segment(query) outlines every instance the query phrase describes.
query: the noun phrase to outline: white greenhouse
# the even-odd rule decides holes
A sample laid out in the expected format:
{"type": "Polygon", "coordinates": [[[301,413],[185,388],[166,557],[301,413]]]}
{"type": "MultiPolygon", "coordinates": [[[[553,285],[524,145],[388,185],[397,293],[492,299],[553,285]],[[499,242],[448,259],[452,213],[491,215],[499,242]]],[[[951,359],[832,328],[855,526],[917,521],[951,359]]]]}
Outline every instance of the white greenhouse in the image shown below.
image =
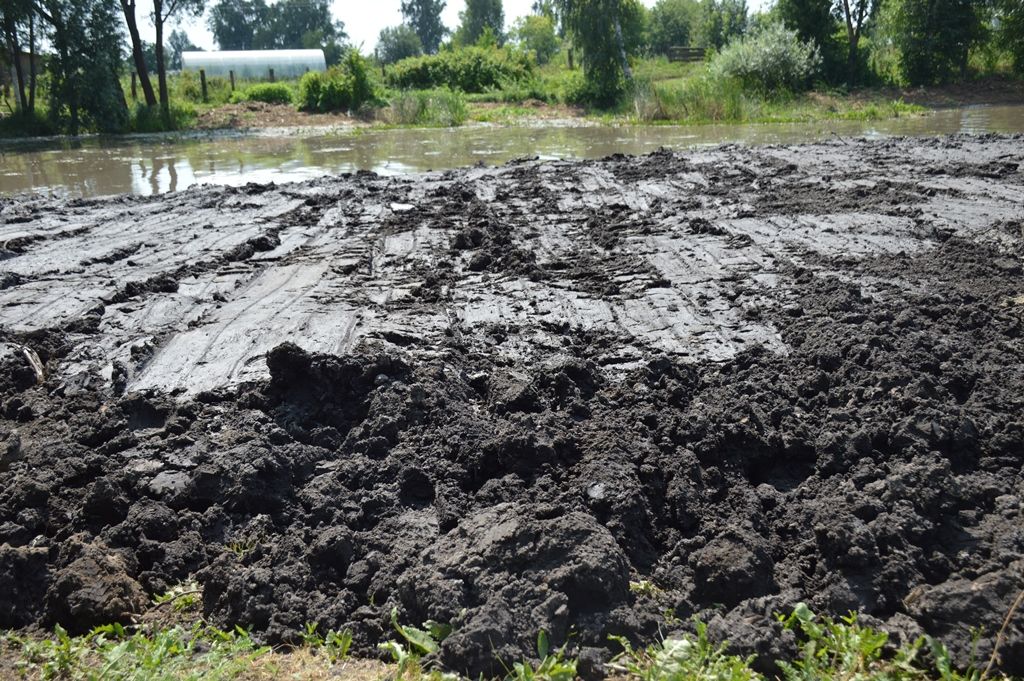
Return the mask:
{"type": "Polygon", "coordinates": [[[319,49],[294,49],[290,50],[202,51],[182,51],[182,70],[198,71],[203,70],[208,77],[217,76],[227,77],[233,73],[234,78],[252,80],[286,79],[300,77],[308,71],[326,71],[326,64],[323,51],[319,49]]]}

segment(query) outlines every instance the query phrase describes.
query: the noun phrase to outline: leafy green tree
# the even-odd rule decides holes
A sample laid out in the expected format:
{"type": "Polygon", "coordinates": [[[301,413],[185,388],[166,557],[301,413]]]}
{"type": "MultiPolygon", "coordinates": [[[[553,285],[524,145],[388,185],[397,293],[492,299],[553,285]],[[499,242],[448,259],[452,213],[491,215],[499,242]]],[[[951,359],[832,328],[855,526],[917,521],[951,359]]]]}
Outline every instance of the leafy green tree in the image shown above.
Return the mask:
{"type": "Polygon", "coordinates": [[[996,14],[998,21],[998,30],[996,36],[997,43],[1013,55],[1014,69],[1019,73],[1024,73],[1024,4],[1019,0],[996,0],[995,4],[996,14]]]}
{"type": "Polygon", "coordinates": [[[167,21],[201,14],[205,7],[204,0],[153,0],[153,11],[151,16],[155,31],[155,42],[159,95],[159,102],[164,126],[169,129],[171,125],[168,88],[167,83],[167,62],[165,52],[164,29],[167,21]]]}
{"type": "Polygon", "coordinates": [[[220,50],[246,50],[257,49],[265,38],[261,34],[265,33],[268,22],[268,7],[263,0],[221,0],[209,10],[208,25],[220,50]]]}
{"type": "Polygon", "coordinates": [[[712,47],[718,50],[728,43],[734,37],[742,36],[746,29],[747,21],[747,7],[746,0],[702,0],[701,13],[701,22],[699,34],[701,44],[706,47],[712,47]]]}
{"type": "Polygon", "coordinates": [[[891,28],[894,40],[900,53],[900,70],[905,80],[913,85],[930,84],[948,81],[956,74],[962,74],[966,71],[969,49],[984,36],[982,17],[977,3],[973,0],[889,0],[894,2],[891,28]]]}
{"type": "Polygon", "coordinates": [[[512,36],[520,47],[534,54],[538,64],[545,64],[556,54],[559,48],[559,40],[555,31],[555,24],[552,17],[544,14],[535,14],[517,18],[512,30],[512,36]]]}
{"type": "Polygon", "coordinates": [[[3,32],[4,45],[9,66],[13,67],[19,106],[21,110],[26,111],[30,109],[26,86],[26,76],[20,56],[23,50],[20,40],[20,30],[22,25],[30,21],[32,16],[32,7],[26,0],[6,0],[0,7],[0,26],[3,32]]]}
{"type": "Polygon", "coordinates": [[[329,0],[281,0],[269,6],[262,0],[221,0],[210,11],[208,23],[220,50],[278,49],[323,49],[328,65],[336,64],[344,56],[347,40],[343,22],[333,20],[329,0]]]}
{"type": "Polygon", "coordinates": [[[187,51],[194,51],[200,49],[194,44],[183,30],[172,30],[168,38],[168,47],[170,48],[169,67],[173,70],[182,69],[182,52],[187,51]]]}
{"type": "Polygon", "coordinates": [[[847,61],[846,67],[848,82],[853,83],[859,79],[858,66],[858,53],[860,40],[864,33],[867,26],[877,13],[880,5],[879,0],[836,0],[837,12],[846,29],[847,37],[847,61]]]}
{"type": "Polygon", "coordinates": [[[476,44],[484,34],[485,30],[490,29],[491,34],[501,43],[504,35],[504,13],[502,0],[466,0],[466,8],[459,14],[460,20],[460,25],[456,32],[455,40],[456,44],[467,45],[476,44]]]}
{"type": "Polygon", "coordinates": [[[127,105],[118,79],[123,55],[120,51],[121,40],[115,6],[106,0],[38,0],[33,9],[47,26],[47,38],[53,53],[48,62],[50,78],[50,116],[58,127],[73,135],[78,134],[83,126],[105,131],[122,131],[128,123],[127,105]]]}
{"type": "Polygon", "coordinates": [[[780,20],[789,28],[796,31],[800,39],[804,41],[813,41],[820,46],[831,39],[839,26],[833,11],[833,0],[778,0],[775,9],[780,20]]]}
{"type": "Polygon", "coordinates": [[[397,26],[382,29],[379,36],[375,52],[378,61],[382,64],[392,64],[406,58],[420,56],[423,51],[421,42],[419,37],[411,27],[402,24],[397,26]]]}
{"type": "Polygon", "coordinates": [[[424,51],[429,54],[436,53],[443,39],[448,32],[441,19],[441,13],[446,5],[445,0],[401,0],[401,10],[406,24],[412,27],[420,38],[424,51]]]}
{"type": "Polygon", "coordinates": [[[595,103],[601,105],[611,104],[621,96],[626,82],[633,79],[627,53],[636,48],[642,39],[641,12],[637,0],[566,0],[564,20],[574,43],[581,49],[584,72],[588,90],[588,97],[595,103]]]}
{"type": "Polygon", "coordinates": [[[772,13],[788,28],[794,30],[802,41],[812,42],[818,46],[822,59],[822,69],[825,77],[829,80],[839,79],[845,61],[839,43],[836,39],[839,23],[833,11],[833,0],[778,0],[772,13]]]}
{"type": "Polygon", "coordinates": [[[259,49],[289,49],[322,47],[333,43],[344,44],[347,40],[343,22],[333,20],[329,0],[281,0],[269,6],[267,17],[268,30],[257,33],[259,49]]]}
{"type": "Polygon", "coordinates": [[[700,7],[697,0],[659,0],[650,11],[648,44],[652,52],[656,54],[667,54],[672,46],[689,46],[696,32],[695,28],[700,14],[700,7]]]}

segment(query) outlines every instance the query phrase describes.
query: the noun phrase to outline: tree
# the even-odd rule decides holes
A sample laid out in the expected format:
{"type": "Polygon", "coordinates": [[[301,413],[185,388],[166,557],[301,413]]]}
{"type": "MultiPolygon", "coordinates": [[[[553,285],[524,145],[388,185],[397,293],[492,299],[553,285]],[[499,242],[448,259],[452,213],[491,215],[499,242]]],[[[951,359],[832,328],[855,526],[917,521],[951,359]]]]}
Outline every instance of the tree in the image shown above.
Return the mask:
{"type": "Polygon", "coordinates": [[[155,41],[159,94],[159,100],[162,118],[165,128],[170,128],[171,124],[167,82],[164,37],[164,29],[166,22],[174,17],[194,16],[202,13],[205,3],[201,0],[153,0],[153,6],[152,19],[155,30],[155,41]]]}
{"type": "Polygon", "coordinates": [[[969,49],[984,36],[981,12],[973,0],[892,0],[894,4],[892,8],[891,28],[896,45],[900,53],[900,70],[905,80],[914,85],[931,84],[948,81],[956,72],[962,74],[966,69],[969,49]]]}
{"type": "Polygon", "coordinates": [[[208,23],[220,50],[282,49],[323,49],[328,65],[336,64],[344,53],[347,40],[343,22],[334,20],[330,10],[330,0],[282,0],[269,6],[263,0],[222,0],[211,8],[208,23]]]}
{"type": "Polygon", "coordinates": [[[120,5],[128,28],[132,51],[132,60],[141,85],[146,105],[151,107],[156,105],[157,101],[149,75],[142,42],[138,29],[136,13],[136,0],[120,0],[120,5]]]}
{"type": "Polygon", "coordinates": [[[26,112],[29,108],[25,77],[21,56],[22,50],[19,37],[19,25],[27,20],[31,13],[31,8],[25,3],[11,0],[0,7],[0,15],[7,52],[14,69],[19,108],[26,112]]]}
{"type": "Polygon", "coordinates": [[[459,14],[461,24],[456,33],[456,44],[469,45],[476,44],[488,28],[500,44],[504,35],[504,13],[502,0],[466,0],[466,9],[459,14]]]}
{"type": "Polygon", "coordinates": [[[858,77],[858,55],[859,43],[866,25],[877,12],[879,4],[878,0],[836,0],[840,18],[845,24],[847,36],[847,77],[852,84],[858,77]]]}
{"type": "Polygon", "coordinates": [[[839,24],[833,9],[833,0],[778,0],[774,10],[775,15],[786,27],[796,31],[798,36],[802,41],[815,43],[820,49],[825,76],[831,80],[840,69],[840,47],[835,37],[839,24]]]}
{"type": "Polygon", "coordinates": [[[703,0],[701,9],[700,42],[705,46],[713,47],[718,51],[734,37],[741,36],[746,31],[747,17],[747,9],[746,0],[703,0]]]}
{"type": "Polygon", "coordinates": [[[286,49],[322,47],[334,43],[343,44],[347,39],[343,22],[333,20],[329,0],[282,0],[270,6],[267,17],[269,30],[257,33],[259,49],[286,49]]]}
{"type": "Polygon", "coordinates": [[[441,14],[446,4],[445,0],[401,0],[401,10],[406,24],[412,27],[419,37],[425,52],[431,54],[436,53],[442,40],[448,32],[441,20],[441,14]]]}
{"type": "Polygon", "coordinates": [[[624,82],[632,80],[632,74],[628,59],[629,47],[635,47],[638,42],[641,15],[638,3],[634,0],[565,0],[564,21],[574,43],[582,50],[582,61],[590,99],[601,106],[611,104],[622,94],[624,82]]]}
{"type": "Polygon", "coordinates": [[[200,49],[193,44],[186,33],[182,30],[173,30],[168,37],[168,44],[170,51],[169,67],[173,70],[182,69],[182,52],[187,51],[194,51],[200,49]]]}
{"type": "Polygon", "coordinates": [[[264,41],[268,20],[268,7],[263,0],[221,0],[209,10],[208,25],[220,50],[242,50],[259,49],[258,45],[264,41]]]}
{"type": "Polygon", "coordinates": [[[555,25],[552,17],[544,14],[534,14],[518,18],[512,29],[512,35],[521,48],[534,53],[538,64],[546,64],[559,49],[559,41],[555,31],[555,25]]]}
{"type": "Polygon", "coordinates": [[[33,10],[48,26],[47,37],[53,53],[48,63],[50,74],[50,115],[56,124],[74,135],[78,134],[84,121],[87,126],[103,131],[122,130],[128,123],[127,106],[118,76],[123,56],[120,51],[121,40],[114,5],[107,0],[35,0],[33,10]]]}
{"type": "Polygon", "coordinates": [[[668,54],[670,48],[676,46],[688,46],[696,33],[695,29],[700,12],[700,7],[696,0],[659,0],[651,10],[649,26],[649,36],[648,40],[650,48],[655,54],[668,54]]]}
{"type": "Polygon", "coordinates": [[[1017,0],[996,0],[995,6],[998,23],[998,30],[996,36],[997,43],[1013,55],[1015,70],[1019,73],[1024,73],[1024,4],[1017,0]]]}
{"type": "Polygon", "coordinates": [[[422,55],[422,45],[419,37],[411,27],[402,24],[397,26],[382,29],[379,36],[375,52],[378,61],[382,64],[392,64],[406,58],[422,55]]]}

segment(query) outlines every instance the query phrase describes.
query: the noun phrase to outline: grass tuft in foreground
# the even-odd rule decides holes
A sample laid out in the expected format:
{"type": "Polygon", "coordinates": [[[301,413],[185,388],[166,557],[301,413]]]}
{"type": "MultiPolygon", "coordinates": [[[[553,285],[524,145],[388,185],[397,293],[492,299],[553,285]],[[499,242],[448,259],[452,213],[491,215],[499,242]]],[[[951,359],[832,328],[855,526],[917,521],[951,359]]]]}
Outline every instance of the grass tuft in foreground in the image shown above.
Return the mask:
{"type": "MultiPolygon", "coordinates": [[[[205,624],[130,631],[118,624],[100,627],[83,636],[72,636],[58,626],[52,637],[40,638],[12,634],[0,635],[0,678],[20,678],[44,681],[70,679],[80,681],[206,681],[290,679],[361,681],[384,679],[412,681],[454,681],[459,676],[436,669],[436,657],[440,644],[452,631],[451,625],[428,621],[420,628],[399,624],[397,611],[392,612],[392,624],[398,639],[379,646],[395,663],[350,659],[351,632],[321,632],[311,623],[300,634],[302,646],[277,650],[257,644],[242,627],[226,632],[205,624]]],[[[891,645],[887,634],[859,624],[855,614],[838,619],[817,616],[800,603],[789,616],[779,616],[782,626],[796,634],[800,652],[795,660],[776,660],[780,681],[1010,681],[1008,677],[991,673],[991,661],[984,671],[973,666],[956,670],[944,644],[927,636],[900,646],[891,645]]],[[[607,665],[612,679],[643,681],[769,681],[755,669],[755,658],[728,654],[728,643],[714,644],[708,638],[706,625],[696,620],[694,634],[675,635],[637,649],[625,638],[611,637],[624,650],[607,665]]],[[[506,665],[505,681],[573,681],[577,676],[577,662],[566,645],[553,649],[546,632],[539,631],[535,658],[506,665]]]]}

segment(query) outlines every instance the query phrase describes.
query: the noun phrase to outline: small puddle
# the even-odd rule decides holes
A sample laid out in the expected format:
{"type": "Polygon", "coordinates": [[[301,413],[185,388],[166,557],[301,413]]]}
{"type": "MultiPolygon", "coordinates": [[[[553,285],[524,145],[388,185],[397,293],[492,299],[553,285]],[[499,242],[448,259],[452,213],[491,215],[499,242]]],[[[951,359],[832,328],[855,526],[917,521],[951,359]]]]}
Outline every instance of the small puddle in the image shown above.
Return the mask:
{"type": "Polygon", "coordinates": [[[334,173],[370,170],[386,175],[461,167],[480,162],[492,165],[523,157],[558,158],[598,158],[614,153],[641,154],[663,147],[678,149],[724,143],[763,144],[774,143],[791,144],[849,137],[921,136],[957,133],[1024,132],[1024,105],[970,107],[938,111],[924,116],[878,121],[833,121],[787,124],[680,126],[508,127],[473,126],[451,129],[405,129],[372,131],[308,137],[222,136],[187,140],[104,138],[49,142],[39,145],[0,142],[0,195],[31,191],[64,196],[93,196],[126,193],[145,195],[181,190],[200,183],[240,185],[250,182],[289,182],[334,173]]]}

